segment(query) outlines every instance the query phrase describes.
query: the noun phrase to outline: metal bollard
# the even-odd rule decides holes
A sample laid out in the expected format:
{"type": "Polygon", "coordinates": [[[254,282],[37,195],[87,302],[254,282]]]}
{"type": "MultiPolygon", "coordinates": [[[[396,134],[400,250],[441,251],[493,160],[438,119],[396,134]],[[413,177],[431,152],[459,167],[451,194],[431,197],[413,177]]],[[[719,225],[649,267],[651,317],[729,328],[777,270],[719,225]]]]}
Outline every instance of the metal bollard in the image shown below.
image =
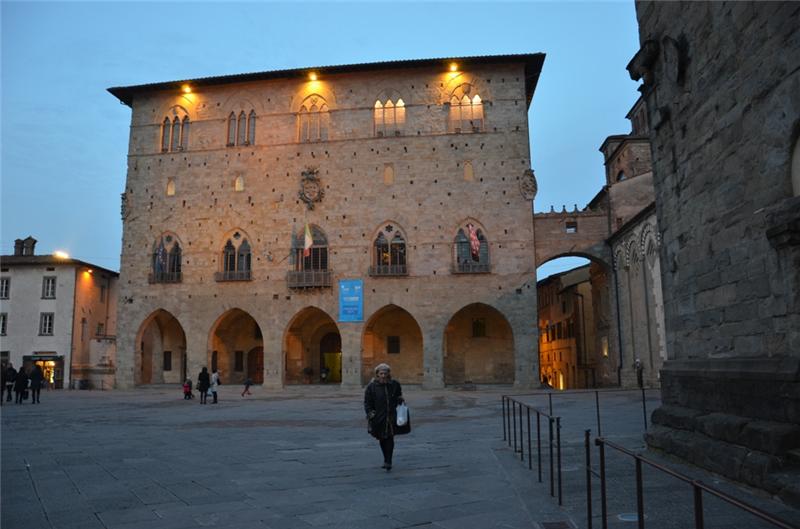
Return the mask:
{"type": "Polygon", "coordinates": [[[591,475],[591,453],[590,446],[591,430],[586,429],[584,437],[585,458],[586,480],[587,515],[587,529],[592,529],[592,498],[591,475]]]}

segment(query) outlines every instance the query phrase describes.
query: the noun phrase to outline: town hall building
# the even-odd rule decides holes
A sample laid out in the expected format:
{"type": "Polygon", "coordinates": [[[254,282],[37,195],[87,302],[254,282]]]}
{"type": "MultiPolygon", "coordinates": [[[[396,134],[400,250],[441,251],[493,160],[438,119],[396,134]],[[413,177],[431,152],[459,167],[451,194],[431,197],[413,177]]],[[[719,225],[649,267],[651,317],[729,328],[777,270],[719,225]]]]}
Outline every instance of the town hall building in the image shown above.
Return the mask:
{"type": "Polygon", "coordinates": [[[223,381],[233,383],[249,378],[268,387],[321,382],[356,387],[370,380],[374,366],[386,361],[400,381],[432,388],[453,385],[503,383],[526,388],[538,383],[538,341],[534,238],[531,211],[537,185],[531,167],[528,114],[544,58],[544,53],[400,61],[263,72],[114,88],[108,90],[132,110],[127,179],[122,199],[123,234],[117,342],[116,387],[195,380],[202,366],[220,369],[223,381]]]}

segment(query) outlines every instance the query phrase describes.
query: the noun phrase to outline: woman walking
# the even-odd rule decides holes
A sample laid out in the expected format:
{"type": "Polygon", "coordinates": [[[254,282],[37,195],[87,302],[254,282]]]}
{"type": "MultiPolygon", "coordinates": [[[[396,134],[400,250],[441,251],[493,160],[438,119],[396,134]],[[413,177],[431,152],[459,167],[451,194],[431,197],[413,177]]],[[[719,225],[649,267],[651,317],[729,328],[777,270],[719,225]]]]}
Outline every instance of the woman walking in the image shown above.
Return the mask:
{"type": "Polygon", "coordinates": [[[397,406],[404,401],[400,384],[391,378],[391,369],[389,365],[382,363],[375,367],[375,377],[366,387],[364,399],[364,407],[368,422],[368,432],[379,441],[384,460],[383,468],[388,472],[392,467],[397,406]]]}
{"type": "Polygon", "coordinates": [[[218,403],[218,394],[217,396],[218,387],[221,383],[219,371],[215,368],[212,373],[211,378],[211,390],[213,398],[213,403],[218,403]]]}
{"type": "Polygon", "coordinates": [[[42,369],[38,364],[34,364],[30,377],[30,382],[31,398],[32,404],[40,403],[40,394],[44,379],[44,375],[42,369]]]}
{"type": "Polygon", "coordinates": [[[23,399],[24,394],[28,389],[28,385],[29,379],[26,371],[24,367],[20,367],[20,369],[16,376],[14,385],[15,397],[15,404],[23,404],[23,399]]]}
{"type": "Polygon", "coordinates": [[[208,391],[210,386],[210,376],[208,372],[207,367],[204,366],[198,376],[197,388],[200,394],[200,404],[206,404],[207,396],[208,391]]]}

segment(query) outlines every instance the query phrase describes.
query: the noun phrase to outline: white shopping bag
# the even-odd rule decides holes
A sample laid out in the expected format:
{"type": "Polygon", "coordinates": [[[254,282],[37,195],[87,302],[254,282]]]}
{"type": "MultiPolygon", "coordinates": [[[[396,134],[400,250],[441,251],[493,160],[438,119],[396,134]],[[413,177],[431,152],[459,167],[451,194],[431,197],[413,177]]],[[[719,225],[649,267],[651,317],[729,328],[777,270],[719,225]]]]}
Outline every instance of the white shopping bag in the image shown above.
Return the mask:
{"type": "Polygon", "coordinates": [[[403,403],[398,405],[397,410],[397,418],[396,422],[397,426],[404,426],[408,421],[408,407],[403,403]]]}

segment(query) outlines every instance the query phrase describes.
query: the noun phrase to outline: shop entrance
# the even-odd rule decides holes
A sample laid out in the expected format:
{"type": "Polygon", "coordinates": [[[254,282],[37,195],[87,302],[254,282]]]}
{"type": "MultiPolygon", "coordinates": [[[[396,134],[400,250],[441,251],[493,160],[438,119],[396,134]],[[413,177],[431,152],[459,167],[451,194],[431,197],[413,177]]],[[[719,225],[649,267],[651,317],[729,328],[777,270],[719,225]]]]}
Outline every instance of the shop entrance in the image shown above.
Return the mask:
{"type": "Polygon", "coordinates": [[[33,356],[23,356],[23,366],[29,375],[34,365],[38,365],[42,370],[44,377],[44,388],[49,389],[63,389],[64,379],[64,357],[55,355],[37,355],[33,356]]]}

